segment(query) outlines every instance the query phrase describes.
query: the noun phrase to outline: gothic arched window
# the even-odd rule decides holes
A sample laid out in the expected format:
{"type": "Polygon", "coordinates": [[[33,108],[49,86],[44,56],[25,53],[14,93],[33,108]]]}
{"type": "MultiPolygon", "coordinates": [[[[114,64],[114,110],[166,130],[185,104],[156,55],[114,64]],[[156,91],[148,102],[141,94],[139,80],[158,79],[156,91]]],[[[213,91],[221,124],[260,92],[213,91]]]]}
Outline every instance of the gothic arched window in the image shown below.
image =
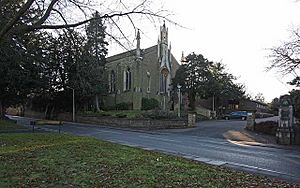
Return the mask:
{"type": "Polygon", "coordinates": [[[129,67],[124,71],[124,81],[123,79],[124,83],[124,91],[130,90],[131,88],[131,71],[129,67]]]}
{"type": "Polygon", "coordinates": [[[165,67],[161,72],[160,77],[160,93],[165,93],[163,94],[167,93],[167,85],[168,71],[165,67]]]}
{"type": "Polygon", "coordinates": [[[150,72],[146,71],[148,72],[146,72],[148,80],[147,81],[147,93],[150,93],[151,81],[151,76],[150,72]]]}
{"type": "Polygon", "coordinates": [[[110,80],[109,84],[110,88],[109,89],[110,93],[114,93],[116,90],[116,75],[114,70],[111,70],[110,76],[110,80]]]}

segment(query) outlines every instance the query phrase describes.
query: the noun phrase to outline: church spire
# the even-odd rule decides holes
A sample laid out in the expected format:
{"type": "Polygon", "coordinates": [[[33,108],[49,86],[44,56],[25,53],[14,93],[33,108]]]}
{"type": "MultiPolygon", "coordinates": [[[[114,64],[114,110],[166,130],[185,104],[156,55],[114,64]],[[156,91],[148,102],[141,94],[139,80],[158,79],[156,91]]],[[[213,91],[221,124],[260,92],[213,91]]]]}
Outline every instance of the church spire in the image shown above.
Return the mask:
{"type": "Polygon", "coordinates": [[[166,44],[164,45],[168,45],[168,29],[165,24],[165,20],[163,24],[160,28],[160,39],[161,43],[166,44]]]}
{"type": "Polygon", "coordinates": [[[184,51],[182,51],[181,62],[181,64],[184,64],[186,60],[185,59],[184,55],[184,51]]]}
{"type": "Polygon", "coordinates": [[[140,42],[141,37],[140,39],[140,30],[138,29],[136,38],[137,42],[136,51],[136,57],[139,58],[141,57],[141,53],[140,42]]]}

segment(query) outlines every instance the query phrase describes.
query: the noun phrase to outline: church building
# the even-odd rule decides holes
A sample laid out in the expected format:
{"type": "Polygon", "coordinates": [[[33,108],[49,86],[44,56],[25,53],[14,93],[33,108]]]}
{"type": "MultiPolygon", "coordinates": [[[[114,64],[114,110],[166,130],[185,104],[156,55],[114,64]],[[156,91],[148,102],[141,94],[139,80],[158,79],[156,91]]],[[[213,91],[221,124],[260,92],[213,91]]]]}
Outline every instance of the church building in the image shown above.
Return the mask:
{"type": "Polygon", "coordinates": [[[171,81],[180,65],[179,64],[171,53],[171,46],[168,41],[168,29],[164,23],[160,28],[160,33],[157,45],[145,49],[141,49],[140,46],[141,40],[139,31],[137,31],[136,41],[137,39],[136,49],[115,55],[107,58],[106,70],[108,74],[109,88],[108,95],[104,97],[104,106],[115,106],[120,103],[124,102],[129,104],[131,109],[137,110],[142,108],[142,98],[153,98],[159,101],[161,109],[168,110],[171,108],[172,102],[170,97],[172,88],[171,81]]]}

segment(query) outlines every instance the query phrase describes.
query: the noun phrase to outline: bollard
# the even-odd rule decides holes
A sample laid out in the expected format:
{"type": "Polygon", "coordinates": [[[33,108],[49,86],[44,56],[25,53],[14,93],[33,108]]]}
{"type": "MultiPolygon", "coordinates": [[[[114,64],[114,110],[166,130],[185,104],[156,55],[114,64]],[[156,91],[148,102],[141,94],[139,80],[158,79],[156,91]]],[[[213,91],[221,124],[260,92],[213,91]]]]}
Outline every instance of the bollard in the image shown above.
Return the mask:
{"type": "Polygon", "coordinates": [[[34,130],[36,123],[35,121],[30,121],[30,125],[32,125],[32,133],[34,133],[34,130]]]}
{"type": "Polygon", "coordinates": [[[191,126],[195,126],[196,118],[196,114],[194,113],[189,113],[188,116],[188,126],[190,127],[191,126]]]}
{"type": "Polygon", "coordinates": [[[253,131],[255,131],[255,117],[254,113],[248,113],[247,116],[247,120],[246,129],[253,131]]]}

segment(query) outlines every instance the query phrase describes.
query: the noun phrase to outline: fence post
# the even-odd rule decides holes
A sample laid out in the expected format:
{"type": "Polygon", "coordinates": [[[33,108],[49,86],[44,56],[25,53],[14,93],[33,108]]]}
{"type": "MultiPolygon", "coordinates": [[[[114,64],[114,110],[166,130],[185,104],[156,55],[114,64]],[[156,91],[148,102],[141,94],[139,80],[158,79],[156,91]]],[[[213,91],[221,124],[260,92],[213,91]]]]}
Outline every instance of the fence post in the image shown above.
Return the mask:
{"type": "Polygon", "coordinates": [[[32,133],[34,133],[34,130],[36,122],[34,121],[30,121],[30,125],[32,125],[32,133]]]}

